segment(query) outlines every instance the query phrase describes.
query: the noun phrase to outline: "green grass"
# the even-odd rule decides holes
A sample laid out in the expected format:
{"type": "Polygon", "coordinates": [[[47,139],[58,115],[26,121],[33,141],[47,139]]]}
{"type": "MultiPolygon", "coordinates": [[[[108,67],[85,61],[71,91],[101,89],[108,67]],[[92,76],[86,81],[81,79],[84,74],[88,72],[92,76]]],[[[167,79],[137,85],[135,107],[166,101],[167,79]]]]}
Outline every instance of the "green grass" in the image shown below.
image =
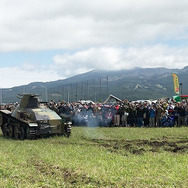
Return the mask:
{"type": "Polygon", "coordinates": [[[0,187],[81,187],[159,187],[187,187],[188,183],[188,127],[174,128],[99,128],[73,127],[71,138],[59,137],[52,137],[45,139],[18,141],[20,140],[5,139],[0,132],[0,187]]]}

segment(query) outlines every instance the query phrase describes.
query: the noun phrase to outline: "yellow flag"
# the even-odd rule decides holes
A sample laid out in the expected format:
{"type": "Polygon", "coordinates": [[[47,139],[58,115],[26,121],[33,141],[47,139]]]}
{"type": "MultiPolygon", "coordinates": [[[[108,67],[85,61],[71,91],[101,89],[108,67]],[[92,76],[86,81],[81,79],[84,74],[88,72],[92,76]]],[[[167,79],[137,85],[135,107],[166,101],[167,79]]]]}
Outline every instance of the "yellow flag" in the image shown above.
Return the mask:
{"type": "Polygon", "coordinates": [[[174,91],[176,94],[180,94],[179,87],[179,80],[178,76],[174,73],[172,74],[173,78],[174,86],[174,91]]]}

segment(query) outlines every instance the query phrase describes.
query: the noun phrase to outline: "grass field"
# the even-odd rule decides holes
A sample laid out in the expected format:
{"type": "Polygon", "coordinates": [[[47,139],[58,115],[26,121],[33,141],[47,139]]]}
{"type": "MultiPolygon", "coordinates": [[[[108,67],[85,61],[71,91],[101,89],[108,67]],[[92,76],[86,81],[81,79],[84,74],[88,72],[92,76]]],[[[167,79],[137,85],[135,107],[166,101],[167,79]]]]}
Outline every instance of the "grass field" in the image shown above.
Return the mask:
{"type": "Polygon", "coordinates": [[[81,187],[137,187],[141,188],[150,187],[188,187],[188,127],[174,128],[97,128],[73,127],[71,138],[59,137],[54,137],[43,139],[18,141],[20,140],[5,139],[0,131],[0,187],[81,187]]]}

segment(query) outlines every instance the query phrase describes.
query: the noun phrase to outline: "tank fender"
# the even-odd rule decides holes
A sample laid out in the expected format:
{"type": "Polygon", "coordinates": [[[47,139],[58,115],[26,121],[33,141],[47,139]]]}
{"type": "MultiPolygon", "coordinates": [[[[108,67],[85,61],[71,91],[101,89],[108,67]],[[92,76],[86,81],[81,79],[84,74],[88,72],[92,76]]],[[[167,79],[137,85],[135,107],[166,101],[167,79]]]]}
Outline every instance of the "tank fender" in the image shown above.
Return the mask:
{"type": "Polygon", "coordinates": [[[5,114],[11,114],[12,112],[8,110],[0,110],[2,112],[5,114]]]}

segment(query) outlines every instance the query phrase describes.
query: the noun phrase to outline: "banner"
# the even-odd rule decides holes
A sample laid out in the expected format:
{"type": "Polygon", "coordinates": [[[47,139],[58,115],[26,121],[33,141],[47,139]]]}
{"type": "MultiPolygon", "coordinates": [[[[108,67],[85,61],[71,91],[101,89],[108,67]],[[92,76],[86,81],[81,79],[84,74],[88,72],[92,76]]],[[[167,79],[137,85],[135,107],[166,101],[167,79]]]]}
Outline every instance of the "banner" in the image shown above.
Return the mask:
{"type": "Polygon", "coordinates": [[[178,76],[174,73],[172,74],[173,78],[174,86],[174,91],[176,94],[180,94],[179,87],[179,81],[178,76]]]}

